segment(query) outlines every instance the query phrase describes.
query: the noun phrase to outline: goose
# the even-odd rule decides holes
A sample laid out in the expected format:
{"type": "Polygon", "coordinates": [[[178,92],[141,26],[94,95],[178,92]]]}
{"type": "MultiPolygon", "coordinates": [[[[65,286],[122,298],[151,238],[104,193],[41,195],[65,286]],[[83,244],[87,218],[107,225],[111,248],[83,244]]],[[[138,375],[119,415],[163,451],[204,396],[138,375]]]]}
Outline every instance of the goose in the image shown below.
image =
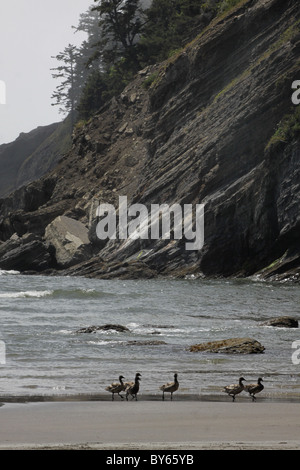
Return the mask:
{"type": "MultiPolygon", "coordinates": [[[[124,382],[125,390],[127,390],[127,388],[132,387],[134,386],[135,382],[135,380],[134,381],[124,382]]],[[[135,377],[136,380],[137,375],[138,376],[140,376],[142,375],[137,373],[135,377]]]]}
{"type": "Polygon", "coordinates": [[[115,382],[106,387],[106,390],[112,393],[112,400],[114,400],[114,394],[116,393],[123,399],[124,397],[119,393],[125,390],[125,386],[123,382],[124,377],[121,374],[119,377],[119,383],[117,382],[115,382]]]}
{"type": "Polygon", "coordinates": [[[230,396],[232,396],[234,402],[235,399],[235,396],[244,390],[243,380],[244,381],[246,380],[242,377],[241,377],[238,384],[232,384],[224,387],[224,391],[230,396]]]}
{"type": "Polygon", "coordinates": [[[252,402],[256,400],[255,394],[259,393],[260,392],[264,389],[264,387],[261,382],[264,380],[260,377],[259,376],[257,383],[247,385],[246,387],[245,385],[245,391],[247,391],[252,398],[252,402]]]}
{"type": "Polygon", "coordinates": [[[177,379],[177,373],[175,373],[174,376],[174,381],[172,382],[167,383],[161,386],[160,389],[161,390],[163,391],[162,399],[164,400],[164,393],[167,392],[171,393],[171,401],[173,398],[173,392],[177,391],[179,387],[179,383],[177,379]]]}
{"type": "Polygon", "coordinates": [[[136,373],[135,380],[134,382],[130,382],[126,384],[126,399],[128,402],[128,395],[131,395],[133,400],[134,397],[137,402],[137,394],[139,391],[139,383],[141,375],[140,373],[136,373]]]}

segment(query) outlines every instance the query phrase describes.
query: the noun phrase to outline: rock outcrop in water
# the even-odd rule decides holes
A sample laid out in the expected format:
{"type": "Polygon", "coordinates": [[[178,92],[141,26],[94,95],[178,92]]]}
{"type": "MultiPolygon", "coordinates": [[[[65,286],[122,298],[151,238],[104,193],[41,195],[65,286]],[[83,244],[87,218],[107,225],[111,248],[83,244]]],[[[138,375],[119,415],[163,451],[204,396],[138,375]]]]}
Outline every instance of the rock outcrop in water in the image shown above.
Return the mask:
{"type": "Polygon", "coordinates": [[[279,317],[273,318],[262,323],[262,325],[267,326],[277,327],[288,328],[298,328],[299,324],[298,320],[295,318],[287,316],[283,316],[279,317]]]}
{"type": "MultiPolygon", "coordinates": [[[[299,247],[300,225],[300,143],[299,134],[289,132],[288,139],[280,138],[283,117],[296,109],[291,100],[293,81],[298,79],[300,42],[299,26],[300,12],[297,2],[284,0],[246,0],[224,17],[217,18],[185,48],[165,62],[141,71],[118,98],[112,100],[87,124],[75,133],[71,150],[51,173],[0,201],[0,240],[7,241],[15,232],[20,237],[30,232],[44,240],[46,227],[57,217],[65,216],[83,223],[88,231],[93,251],[75,265],[63,270],[64,274],[105,278],[120,277],[187,276],[247,276],[259,273],[262,278],[300,280],[300,252],[299,247]],[[151,204],[205,204],[205,244],[201,250],[186,251],[185,240],[111,240],[101,244],[94,233],[97,224],[96,209],[101,202],[118,207],[119,196],[126,196],[129,204],[140,203],[149,208],[151,204]],[[151,78],[153,83],[148,90],[145,85],[151,78]]],[[[14,264],[14,269],[24,270],[23,264],[14,264]]],[[[0,256],[0,268],[4,266],[0,256]]]]}
{"type": "Polygon", "coordinates": [[[190,352],[201,352],[205,351],[215,353],[238,354],[258,354],[263,353],[265,349],[263,345],[255,339],[249,338],[231,338],[229,339],[214,341],[192,345],[189,349],[190,352]]]}
{"type": "Polygon", "coordinates": [[[87,327],[84,327],[77,330],[76,333],[94,333],[97,331],[109,331],[111,330],[119,332],[126,332],[130,331],[128,328],[122,325],[116,324],[107,324],[105,325],[95,326],[95,325],[87,327]]]}

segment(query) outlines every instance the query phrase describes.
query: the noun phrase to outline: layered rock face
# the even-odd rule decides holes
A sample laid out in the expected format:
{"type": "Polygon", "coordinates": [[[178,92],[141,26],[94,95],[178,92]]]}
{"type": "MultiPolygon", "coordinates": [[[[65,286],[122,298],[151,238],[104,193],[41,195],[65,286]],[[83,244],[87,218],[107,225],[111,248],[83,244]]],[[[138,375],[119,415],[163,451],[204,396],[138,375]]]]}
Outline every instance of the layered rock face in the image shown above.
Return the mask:
{"type": "Polygon", "coordinates": [[[216,19],[188,46],[167,61],[141,71],[120,96],[109,103],[84,127],[73,135],[73,148],[53,171],[38,181],[19,190],[0,202],[0,237],[4,242],[15,233],[22,236],[30,231],[44,239],[47,227],[57,216],[65,216],[84,224],[89,233],[90,249],[85,260],[75,261],[64,273],[100,277],[152,277],[158,275],[248,276],[258,272],[263,276],[289,277],[296,280],[300,278],[300,252],[298,244],[300,232],[299,199],[300,180],[299,137],[268,145],[284,115],[293,111],[291,84],[298,76],[300,41],[299,25],[300,14],[297,2],[282,0],[248,0],[224,17],[216,19]],[[205,205],[204,247],[188,251],[185,239],[145,239],[123,240],[117,237],[104,242],[97,238],[97,209],[100,204],[110,204],[117,209],[120,196],[127,197],[128,205],[139,203],[150,209],[151,204],[205,205]]]}
{"type": "Polygon", "coordinates": [[[33,234],[27,234],[22,237],[18,237],[17,235],[12,236],[10,240],[0,245],[1,268],[5,270],[21,270],[28,272],[43,272],[51,267],[52,262],[50,254],[41,238],[33,234]]]}

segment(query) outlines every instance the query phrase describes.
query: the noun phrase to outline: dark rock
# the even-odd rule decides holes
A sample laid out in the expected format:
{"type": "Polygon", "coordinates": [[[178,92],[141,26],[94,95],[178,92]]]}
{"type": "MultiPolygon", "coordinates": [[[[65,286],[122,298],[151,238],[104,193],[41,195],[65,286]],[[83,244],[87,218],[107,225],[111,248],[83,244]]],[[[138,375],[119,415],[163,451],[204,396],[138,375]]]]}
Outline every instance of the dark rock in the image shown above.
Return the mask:
{"type": "Polygon", "coordinates": [[[131,340],[133,341],[129,341],[125,344],[130,345],[136,345],[147,346],[162,345],[166,345],[167,343],[163,341],[155,340],[143,340],[145,341],[131,340]]]}
{"type": "Polygon", "coordinates": [[[108,142],[107,141],[103,139],[102,141],[98,141],[94,143],[94,145],[96,153],[100,153],[104,151],[107,147],[108,146],[108,142]]]}
{"type": "Polygon", "coordinates": [[[51,256],[44,242],[37,236],[33,234],[28,234],[19,238],[14,238],[1,245],[0,250],[0,268],[7,270],[16,270],[21,272],[30,271],[40,272],[51,267],[52,261],[51,256]]]}
{"type": "Polygon", "coordinates": [[[76,331],[76,333],[93,333],[97,331],[101,330],[105,331],[112,330],[119,332],[123,332],[130,331],[127,327],[117,324],[105,324],[107,325],[97,326],[91,326],[82,328],[76,331]]]}
{"type": "Polygon", "coordinates": [[[193,345],[189,349],[189,351],[194,352],[206,351],[216,353],[241,354],[252,354],[263,353],[265,349],[257,340],[250,338],[233,338],[217,341],[215,341],[193,345]]]}
{"type": "Polygon", "coordinates": [[[286,316],[280,316],[282,317],[273,318],[262,323],[263,326],[269,326],[287,328],[298,328],[299,324],[298,325],[298,320],[292,317],[286,316]]]}
{"type": "Polygon", "coordinates": [[[70,268],[63,270],[63,274],[71,276],[80,275],[88,277],[108,280],[111,279],[152,279],[157,277],[158,273],[154,268],[141,261],[129,261],[109,263],[105,261],[99,256],[95,256],[94,258],[70,268]]]}
{"type": "Polygon", "coordinates": [[[4,255],[15,249],[19,247],[21,243],[21,239],[16,235],[17,236],[13,236],[8,240],[7,241],[0,244],[0,261],[4,255]]]}

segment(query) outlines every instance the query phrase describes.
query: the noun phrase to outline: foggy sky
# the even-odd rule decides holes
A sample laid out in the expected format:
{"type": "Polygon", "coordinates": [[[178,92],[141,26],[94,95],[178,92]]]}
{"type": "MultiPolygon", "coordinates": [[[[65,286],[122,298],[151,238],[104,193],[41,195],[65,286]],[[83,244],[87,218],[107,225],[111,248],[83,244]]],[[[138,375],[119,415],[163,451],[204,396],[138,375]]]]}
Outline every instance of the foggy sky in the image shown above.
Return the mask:
{"type": "Polygon", "coordinates": [[[39,0],[0,0],[0,83],[4,81],[6,86],[6,104],[0,104],[0,144],[11,142],[16,139],[21,132],[28,132],[41,125],[45,125],[60,121],[65,117],[58,113],[58,106],[51,106],[51,96],[58,83],[52,78],[50,69],[59,64],[50,56],[55,56],[70,44],[80,45],[85,36],[78,33],[74,34],[72,27],[78,25],[80,14],[85,12],[94,4],[94,0],[53,0],[49,1],[39,0]]]}

